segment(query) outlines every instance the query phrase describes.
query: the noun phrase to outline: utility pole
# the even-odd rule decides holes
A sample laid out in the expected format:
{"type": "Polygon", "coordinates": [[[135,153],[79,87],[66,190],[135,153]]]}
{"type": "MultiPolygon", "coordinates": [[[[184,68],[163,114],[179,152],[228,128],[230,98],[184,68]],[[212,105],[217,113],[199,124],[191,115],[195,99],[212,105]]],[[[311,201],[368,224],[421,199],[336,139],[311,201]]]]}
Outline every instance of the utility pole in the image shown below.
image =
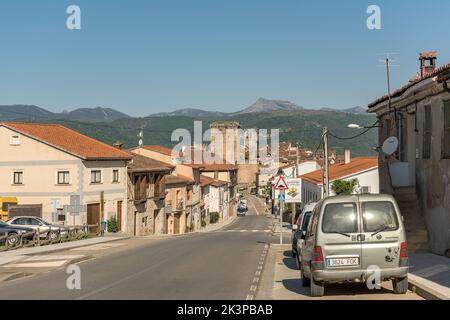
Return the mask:
{"type": "Polygon", "coordinates": [[[329,169],[328,148],[328,134],[329,132],[327,127],[326,127],[324,128],[323,129],[323,135],[324,153],[323,174],[323,184],[324,192],[323,197],[325,198],[329,196],[330,195],[329,174],[329,169]]]}

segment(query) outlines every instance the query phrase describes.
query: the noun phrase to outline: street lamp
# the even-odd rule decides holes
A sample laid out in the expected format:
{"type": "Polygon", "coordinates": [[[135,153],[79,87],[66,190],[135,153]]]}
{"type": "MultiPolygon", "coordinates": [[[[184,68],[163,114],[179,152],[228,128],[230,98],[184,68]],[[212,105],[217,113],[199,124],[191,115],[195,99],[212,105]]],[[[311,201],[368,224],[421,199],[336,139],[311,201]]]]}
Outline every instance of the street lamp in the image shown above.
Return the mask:
{"type": "Polygon", "coordinates": [[[358,129],[358,130],[362,129],[366,129],[377,128],[382,127],[379,125],[375,125],[377,124],[368,127],[364,126],[360,126],[359,124],[349,124],[347,127],[351,129],[358,129]]]}

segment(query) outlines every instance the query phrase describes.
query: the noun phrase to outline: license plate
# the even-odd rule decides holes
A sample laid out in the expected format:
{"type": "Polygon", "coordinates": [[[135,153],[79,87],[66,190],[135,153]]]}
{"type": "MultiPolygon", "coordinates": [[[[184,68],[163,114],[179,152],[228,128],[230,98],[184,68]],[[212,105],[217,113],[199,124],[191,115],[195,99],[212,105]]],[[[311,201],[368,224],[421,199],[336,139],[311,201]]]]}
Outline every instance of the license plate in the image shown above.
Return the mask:
{"type": "Polygon", "coordinates": [[[358,266],[359,264],[359,258],[355,258],[357,257],[353,258],[333,258],[327,259],[327,266],[330,267],[335,267],[354,266],[358,266]]]}

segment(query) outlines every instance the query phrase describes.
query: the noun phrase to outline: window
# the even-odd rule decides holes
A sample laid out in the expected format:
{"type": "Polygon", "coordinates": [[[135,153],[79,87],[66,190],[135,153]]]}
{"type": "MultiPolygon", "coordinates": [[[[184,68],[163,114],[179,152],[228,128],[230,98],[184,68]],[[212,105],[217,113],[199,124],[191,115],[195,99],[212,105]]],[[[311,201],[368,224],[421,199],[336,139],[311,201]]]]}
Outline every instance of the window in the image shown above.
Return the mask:
{"type": "Polygon", "coordinates": [[[22,185],[23,183],[23,172],[21,171],[17,171],[13,173],[13,184],[16,185],[22,185]]]}
{"type": "Polygon", "coordinates": [[[101,171],[99,170],[92,170],[91,173],[91,183],[96,184],[100,184],[101,182],[101,171]]]}
{"type": "Polygon", "coordinates": [[[119,170],[113,170],[113,181],[111,182],[118,183],[119,181],[119,170]]]}
{"type": "Polygon", "coordinates": [[[12,135],[10,139],[10,145],[12,146],[16,146],[20,145],[20,136],[18,135],[12,135]]]}
{"type": "Polygon", "coordinates": [[[360,190],[360,193],[363,194],[370,194],[371,192],[371,187],[369,186],[362,186],[360,190]]]}
{"type": "Polygon", "coordinates": [[[387,230],[397,230],[399,226],[397,219],[397,215],[394,207],[391,202],[367,202],[362,204],[363,216],[363,224],[365,232],[375,232],[383,228],[387,228],[387,230]]]}
{"type": "Polygon", "coordinates": [[[423,156],[422,154],[423,159],[430,159],[431,153],[431,139],[432,131],[431,106],[429,105],[424,107],[424,113],[423,134],[423,156]]]}
{"type": "Polygon", "coordinates": [[[57,184],[60,185],[68,185],[70,182],[70,172],[68,171],[58,171],[57,178],[57,184]]]}
{"type": "Polygon", "coordinates": [[[10,206],[13,205],[17,205],[17,203],[15,202],[3,202],[2,207],[2,209],[1,210],[5,212],[8,212],[10,206]]]}
{"type": "Polygon", "coordinates": [[[338,204],[329,204],[326,206],[322,224],[322,229],[324,233],[355,233],[359,230],[357,224],[358,220],[357,217],[356,204],[352,203],[340,203],[338,204]]]}
{"type": "Polygon", "coordinates": [[[57,222],[64,222],[66,221],[66,217],[64,213],[64,210],[60,208],[58,208],[57,211],[57,222]]]}
{"type": "Polygon", "coordinates": [[[306,231],[308,227],[311,216],[312,213],[310,212],[306,212],[304,218],[303,217],[303,222],[301,228],[302,231],[306,231]]]}
{"type": "Polygon", "coordinates": [[[448,159],[450,159],[450,100],[444,102],[444,131],[443,152],[443,158],[448,159]]]}

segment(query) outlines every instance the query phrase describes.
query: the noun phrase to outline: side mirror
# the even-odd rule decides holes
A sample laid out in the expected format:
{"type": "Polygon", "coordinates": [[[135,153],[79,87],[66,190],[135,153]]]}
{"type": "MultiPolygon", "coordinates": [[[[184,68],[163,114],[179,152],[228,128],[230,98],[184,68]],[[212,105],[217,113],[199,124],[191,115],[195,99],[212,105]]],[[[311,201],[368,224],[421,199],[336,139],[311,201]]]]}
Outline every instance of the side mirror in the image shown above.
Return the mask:
{"type": "Polygon", "coordinates": [[[298,229],[298,225],[294,225],[296,224],[292,225],[292,229],[293,231],[297,231],[298,229]]]}

